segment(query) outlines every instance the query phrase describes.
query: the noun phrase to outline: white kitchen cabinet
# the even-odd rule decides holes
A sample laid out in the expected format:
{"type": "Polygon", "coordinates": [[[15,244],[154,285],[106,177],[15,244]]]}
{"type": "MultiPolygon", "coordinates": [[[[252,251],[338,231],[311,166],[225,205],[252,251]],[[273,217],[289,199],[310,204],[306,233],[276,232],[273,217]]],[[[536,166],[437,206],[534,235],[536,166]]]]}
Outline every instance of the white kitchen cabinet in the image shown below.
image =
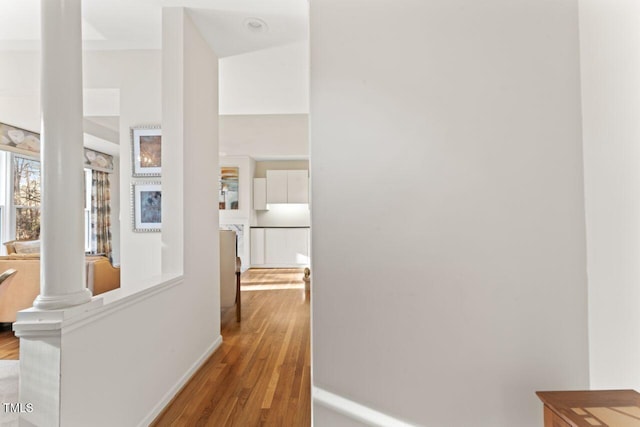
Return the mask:
{"type": "Polygon", "coordinates": [[[285,203],[308,203],[309,197],[309,182],[307,170],[268,170],[266,173],[266,204],[285,203]]]}
{"type": "Polygon", "coordinates": [[[309,193],[308,189],[309,183],[308,174],[308,170],[292,170],[287,172],[287,191],[288,203],[309,203],[309,193]]]}
{"type": "Polygon", "coordinates": [[[309,233],[309,228],[293,228],[288,230],[287,243],[287,250],[291,257],[293,264],[300,265],[309,265],[309,233]]]}
{"type": "Polygon", "coordinates": [[[292,262],[292,258],[288,250],[289,230],[282,228],[267,228],[265,231],[265,263],[269,265],[287,265],[292,262]]]}
{"type": "Polygon", "coordinates": [[[266,202],[267,204],[266,194],[267,190],[266,183],[266,178],[253,178],[253,210],[267,210],[266,202]]]}
{"type": "Polygon", "coordinates": [[[288,203],[288,195],[287,191],[288,183],[288,171],[284,170],[268,170],[266,173],[266,202],[269,204],[274,203],[288,203]]]}
{"type": "Polygon", "coordinates": [[[310,234],[308,228],[282,228],[269,227],[265,228],[252,228],[252,265],[256,266],[273,267],[300,267],[309,265],[309,246],[310,234]],[[262,258],[257,257],[262,254],[262,258]]]}
{"type": "Polygon", "coordinates": [[[250,233],[251,237],[251,266],[260,266],[265,264],[265,228],[252,228],[250,233]]]}

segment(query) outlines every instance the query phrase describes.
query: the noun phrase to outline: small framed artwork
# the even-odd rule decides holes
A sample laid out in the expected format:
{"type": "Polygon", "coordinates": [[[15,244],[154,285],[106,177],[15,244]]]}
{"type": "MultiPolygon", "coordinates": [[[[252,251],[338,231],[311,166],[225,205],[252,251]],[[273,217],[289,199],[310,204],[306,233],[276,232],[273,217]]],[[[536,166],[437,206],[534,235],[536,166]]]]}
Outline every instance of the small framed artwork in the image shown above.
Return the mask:
{"type": "Polygon", "coordinates": [[[133,229],[134,232],[157,232],[161,231],[162,210],[162,192],[160,183],[152,182],[154,183],[137,183],[132,185],[131,195],[132,199],[131,203],[132,207],[133,229]]]}
{"type": "Polygon", "coordinates": [[[239,167],[220,167],[219,194],[219,210],[239,210],[238,201],[239,173],[239,167]]]}
{"type": "Polygon", "coordinates": [[[136,127],[131,129],[132,141],[132,162],[133,160],[132,175],[135,177],[142,177],[161,176],[162,159],[161,158],[162,133],[159,126],[152,126],[148,127],[136,127]]]}

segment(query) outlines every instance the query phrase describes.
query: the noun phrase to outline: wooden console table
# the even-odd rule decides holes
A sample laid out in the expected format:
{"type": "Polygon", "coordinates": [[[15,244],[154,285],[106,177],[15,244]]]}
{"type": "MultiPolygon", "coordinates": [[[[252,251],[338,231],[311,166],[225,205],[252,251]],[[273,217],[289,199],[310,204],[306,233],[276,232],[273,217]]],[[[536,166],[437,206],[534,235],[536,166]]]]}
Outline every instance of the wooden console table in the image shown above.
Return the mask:
{"type": "Polygon", "coordinates": [[[544,404],[544,427],[640,427],[640,393],[633,390],[608,390],[604,391],[557,391],[535,392],[544,404]]]}

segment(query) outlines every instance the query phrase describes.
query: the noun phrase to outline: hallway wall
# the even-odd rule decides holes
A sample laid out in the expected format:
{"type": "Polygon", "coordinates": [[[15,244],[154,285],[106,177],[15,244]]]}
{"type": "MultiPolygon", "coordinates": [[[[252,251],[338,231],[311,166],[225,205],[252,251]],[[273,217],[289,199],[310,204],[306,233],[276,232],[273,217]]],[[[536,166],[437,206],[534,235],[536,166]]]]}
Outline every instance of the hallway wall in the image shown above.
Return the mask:
{"type": "Polygon", "coordinates": [[[640,3],[634,0],[580,0],[581,71],[582,91],[588,269],[589,283],[589,335],[591,386],[595,388],[625,388],[640,389],[640,286],[640,180],[640,30],[640,3]]]}
{"type": "Polygon", "coordinates": [[[384,1],[327,0],[311,3],[311,101],[313,372],[316,426],[336,425],[336,419],[362,416],[358,404],[419,426],[532,427],[542,425],[542,406],[534,394],[535,390],[585,388],[589,385],[587,326],[587,291],[577,1],[477,0],[384,1]],[[317,391],[328,391],[348,400],[337,405],[317,391]]]}
{"type": "Polygon", "coordinates": [[[62,343],[62,426],[125,426],[148,425],[196,370],[220,344],[219,241],[215,183],[218,163],[217,102],[217,59],[201,37],[183,8],[164,9],[163,21],[165,38],[164,67],[178,67],[178,74],[163,69],[163,101],[172,115],[162,120],[168,131],[162,141],[182,154],[163,158],[163,168],[170,164],[163,178],[163,195],[173,202],[179,200],[183,213],[177,215],[163,204],[163,225],[169,232],[163,235],[163,255],[184,257],[184,263],[163,263],[163,267],[180,265],[184,271],[167,270],[167,275],[184,274],[177,278],[148,288],[137,294],[125,289],[105,295],[105,306],[90,313],[80,315],[64,324],[62,343]]]}

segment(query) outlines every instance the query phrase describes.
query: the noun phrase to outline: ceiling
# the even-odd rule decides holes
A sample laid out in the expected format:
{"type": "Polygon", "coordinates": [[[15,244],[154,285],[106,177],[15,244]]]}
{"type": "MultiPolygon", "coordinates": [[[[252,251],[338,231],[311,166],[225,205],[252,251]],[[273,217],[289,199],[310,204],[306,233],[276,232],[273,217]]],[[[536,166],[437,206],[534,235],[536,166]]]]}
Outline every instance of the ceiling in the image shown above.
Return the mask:
{"type": "MultiPolygon", "coordinates": [[[[192,20],[218,57],[228,57],[220,65],[228,74],[224,84],[235,103],[256,106],[255,96],[263,102],[250,112],[263,109],[269,113],[292,113],[282,107],[282,93],[299,93],[298,86],[308,88],[308,83],[297,83],[309,72],[304,66],[307,57],[306,50],[300,47],[308,38],[308,0],[82,0],[83,49],[96,51],[131,50],[161,50],[162,30],[162,8],[167,7],[185,7],[192,20]],[[257,20],[267,25],[258,29],[247,24],[257,20]]],[[[40,0],[0,0],[0,51],[36,51],[40,49],[40,0]]],[[[84,118],[85,143],[88,147],[115,155],[119,154],[119,123],[117,113],[100,108],[84,118]]],[[[34,94],[12,93],[15,99],[32,99],[34,94]]],[[[85,90],[85,108],[91,99],[86,98],[87,93],[101,91],[100,89],[85,90]]],[[[112,95],[109,100],[116,100],[115,105],[120,103],[112,95]]],[[[28,82],[18,87],[23,89],[28,82]]],[[[102,91],[113,91],[112,87],[102,91]]]]}
{"type": "MultiPolygon", "coordinates": [[[[308,39],[308,0],[82,0],[83,30],[84,49],[91,50],[161,49],[162,7],[186,7],[197,27],[219,57],[231,56],[308,39]],[[267,24],[258,31],[247,23],[256,18],[267,24]]],[[[33,50],[39,48],[40,28],[39,20],[40,10],[40,0],[0,0],[0,14],[2,21],[0,28],[0,50],[33,50]]]]}

